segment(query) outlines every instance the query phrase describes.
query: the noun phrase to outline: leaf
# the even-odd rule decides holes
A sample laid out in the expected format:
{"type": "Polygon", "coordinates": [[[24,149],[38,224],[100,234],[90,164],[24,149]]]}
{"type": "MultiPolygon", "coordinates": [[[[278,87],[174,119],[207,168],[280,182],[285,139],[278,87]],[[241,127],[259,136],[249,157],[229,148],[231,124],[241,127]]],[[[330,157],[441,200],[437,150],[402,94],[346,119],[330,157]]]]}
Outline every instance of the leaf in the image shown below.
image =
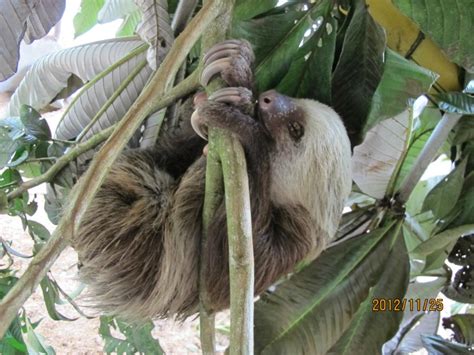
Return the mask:
{"type": "Polygon", "coordinates": [[[391,225],[348,240],[326,250],[313,262],[285,282],[279,285],[275,292],[263,295],[255,305],[255,352],[267,354],[298,354],[302,353],[323,354],[331,347],[348,327],[353,316],[368,294],[371,286],[375,284],[382,271],[389,254],[391,241],[400,228],[391,225]]]}
{"type": "Polygon", "coordinates": [[[173,30],[171,28],[170,19],[167,8],[167,0],[136,0],[136,4],[142,13],[142,20],[137,29],[137,33],[149,46],[147,53],[147,60],[150,67],[155,71],[161,63],[168,52],[174,40],[173,30]]]}
{"type": "Polygon", "coordinates": [[[474,345],[474,314],[458,314],[447,318],[443,318],[443,327],[446,329],[451,329],[454,333],[454,340],[460,343],[468,345],[474,345]]]}
{"type": "Polygon", "coordinates": [[[447,354],[466,355],[472,354],[468,347],[463,345],[459,344],[452,343],[444,339],[437,335],[427,336],[422,335],[422,339],[424,346],[428,351],[429,355],[443,355],[447,354]]]}
{"type": "Polygon", "coordinates": [[[10,136],[8,132],[5,128],[1,126],[2,121],[0,121],[0,169],[4,168],[9,163],[12,156],[16,150],[18,145],[10,136]]]}
{"type": "Polygon", "coordinates": [[[55,284],[50,280],[48,275],[41,280],[40,285],[43,295],[43,297],[48,314],[52,320],[73,321],[78,318],[69,318],[63,315],[57,310],[55,305],[60,299],[58,290],[55,284]]]}
{"type": "Polygon", "coordinates": [[[453,144],[459,145],[465,142],[474,141],[474,121],[473,116],[463,116],[459,121],[455,128],[456,132],[455,136],[453,139],[453,144]]]}
{"type": "Polygon", "coordinates": [[[97,19],[99,11],[104,5],[104,0],[81,0],[81,5],[79,11],[75,16],[73,20],[75,34],[74,35],[75,38],[85,33],[97,24],[97,19]]]}
{"type": "Polygon", "coordinates": [[[117,31],[116,36],[118,37],[122,37],[131,36],[135,34],[137,26],[141,21],[142,16],[140,10],[137,9],[130,14],[126,16],[124,20],[121,25],[117,31]]]}
{"type": "Polygon", "coordinates": [[[274,8],[279,2],[278,0],[261,0],[257,2],[253,0],[237,0],[236,2],[234,12],[233,10],[234,21],[238,21],[249,20],[253,18],[274,8]]]}
{"type": "Polygon", "coordinates": [[[263,17],[245,21],[237,21],[234,25],[232,36],[236,38],[244,38],[250,41],[253,47],[256,59],[256,68],[254,72],[257,89],[260,92],[275,88],[286,74],[297,52],[306,31],[311,28],[313,24],[317,25],[317,13],[319,13],[321,7],[325,8],[330,0],[324,0],[315,4],[308,4],[308,10],[303,10],[299,4],[286,7],[284,13],[270,14],[263,17]]]}
{"type": "Polygon", "coordinates": [[[22,326],[21,328],[24,341],[28,349],[28,353],[32,353],[52,355],[56,353],[51,346],[46,345],[42,336],[36,333],[33,327],[25,313],[23,313],[20,318],[21,320],[22,326]]]}
{"type": "Polygon", "coordinates": [[[450,214],[446,219],[449,220],[453,217],[449,224],[446,228],[451,228],[468,224],[474,224],[474,172],[471,172],[464,180],[464,182],[460,197],[457,202],[456,206],[450,214]]]}
{"type": "Polygon", "coordinates": [[[287,73],[277,87],[278,91],[292,97],[311,98],[329,105],[331,104],[331,76],[334,58],[336,38],[336,29],[337,23],[335,19],[330,16],[331,6],[321,6],[320,11],[315,14],[319,20],[319,28],[315,25],[311,30],[310,34],[304,38],[305,42],[296,54],[294,59],[287,73]]]}
{"type": "Polygon", "coordinates": [[[97,17],[99,23],[105,23],[109,22],[126,17],[132,14],[137,12],[138,8],[133,0],[105,0],[105,3],[100,10],[97,17]]]}
{"type": "Polygon", "coordinates": [[[440,109],[446,112],[473,115],[474,113],[474,97],[470,95],[464,93],[456,92],[452,92],[448,93],[441,93],[436,96],[438,105],[440,109]]]}
{"type": "Polygon", "coordinates": [[[411,0],[394,0],[394,4],[407,16],[417,23],[423,32],[431,37],[435,43],[439,45],[451,60],[462,66],[470,72],[474,72],[474,44],[471,37],[472,25],[474,22],[474,11],[470,0],[441,0],[430,2],[411,0]]]}
{"type": "Polygon", "coordinates": [[[451,243],[454,242],[463,235],[473,233],[474,231],[474,224],[470,224],[446,230],[433,236],[433,237],[418,245],[411,253],[420,256],[426,256],[435,251],[440,250],[444,248],[451,243]]]}
{"type": "Polygon", "coordinates": [[[364,1],[356,0],[351,21],[347,28],[339,60],[333,74],[332,101],[335,109],[343,118],[350,138],[353,145],[359,144],[362,138],[361,133],[367,119],[372,98],[381,79],[384,68],[384,55],[386,39],[383,29],[373,20],[368,11],[364,1]]]}
{"type": "MultiPolygon", "coordinates": [[[[419,117],[414,119],[414,127],[412,130],[411,137],[408,149],[403,159],[403,162],[396,178],[395,186],[395,190],[398,190],[405,178],[411,170],[423,148],[428,140],[437,124],[441,118],[441,114],[437,108],[427,107],[423,111],[419,117]]],[[[423,201],[420,201],[419,208],[421,208],[423,201]]],[[[450,146],[446,142],[445,145],[450,146]]]]}
{"type": "Polygon", "coordinates": [[[65,4],[64,0],[55,1],[53,0],[26,0],[22,1],[10,0],[2,0],[0,3],[0,31],[1,35],[0,56],[0,82],[6,80],[16,72],[19,58],[19,45],[24,36],[27,43],[44,36],[60,19],[64,10],[65,4]]]}
{"type": "Polygon", "coordinates": [[[27,27],[24,38],[25,43],[30,44],[34,41],[47,35],[53,26],[57,24],[61,19],[65,9],[65,0],[41,0],[36,2],[31,14],[27,19],[27,27]]]}
{"type": "Polygon", "coordinates": [[[51,132],[48,125],[47,121],[45,119],[41,118],[40,114],[31,107],[23,104],[20,108],[20,115],[21,121],[25,128],[25,133],[36,138],[40,140],[47,140],[51,139],[51,132]]]}
{"type": "Polygon", "coordinates": [[[129,325],[124,322],[112,317],[101,316],[99,332],[105,343],[104,350],[107,354],[113,353],[124,354],[132,354],[138,352],[143,353],[160,355],[164,353],[159,344],[159,342],[152,337],[151,332],[154,326],[151,321],[144,322],[142,325],[137,325],[133,326],[129,325]],[[124,335],[126,339],[121,339],[117,338],[112,335],[111,329],[124,335]]]}
{"type": "Polygon", "coordinates": [[[365,132],[382,120],[397,115],[408,107],[409,99],[415,99],[424,93],[428,91],[436,80],[438,75],[409,61],[390,49],[386,49],[385,54],[385,62],[383,75],[370,103],[370,109],[364,129],[365,132]]]}
{"type": "Polygon", "coordinates": [[[349,327],[338,341],[327,353],[335,355],[354,354],[378,354],[384,343],[395,334],[402,319],[402,313],[394,311],[376,312],[373,308],[374,300],[388,300],[403,299],[406,291],[409,279],[409,262],[405,244],[401,235],[398,235],[394,246],[388,257],[388,261],[380,278],[376,285],[372,288],[367,298],[361,305],[351,322],[349,327]]]}
{"type": "Polygon", "coordinates": [[[447,215],[454,207],[460,196],[463,185],[467,159],[465,159],[454,169],[429,192],[423,203],[422,212],[429,210],[431,210],[437,218],[441,219],[447,215]]]}
{"type": "Polygon", "coordinates": [[[406,148],[406,144],[411,130],[411,121],[408,111],[404,111],[396,117],[385,120],[370,130],[367,134],[362,144],[355,147],[352,159],[352,169],[353,179],[361,191],[374,198],[381,199],[386,195],[388,186],[396,167],[406,148]]]}
{"type": "MultiPolygon", "coordinates": [[[[66,86],[71,75],[77,75],[83,82],[87,82],[131,51],[142,44],[142,42],[134,39],[113,39],[65,49],[50,54],[42,58],[35,63],[28,72],[11,98],[8,110],[12,116],[18,115],[21,104],[26,104],[38,110],[51,102],[59,92],[66,86]]],[[[126,66],[121,69],[129,73],[130,69],[126,66]]],[[[132,65],[137,63],[132,60],[132,65]]]]}
{"type": "Polygon", "coordinates": [[[34,236],[38,238],[43,241],[47,241],[49,239],[51,235],[48,229],[41,224],[37,222],[29,220],[28,221],[28,228],[30,233],[34,236]]]}

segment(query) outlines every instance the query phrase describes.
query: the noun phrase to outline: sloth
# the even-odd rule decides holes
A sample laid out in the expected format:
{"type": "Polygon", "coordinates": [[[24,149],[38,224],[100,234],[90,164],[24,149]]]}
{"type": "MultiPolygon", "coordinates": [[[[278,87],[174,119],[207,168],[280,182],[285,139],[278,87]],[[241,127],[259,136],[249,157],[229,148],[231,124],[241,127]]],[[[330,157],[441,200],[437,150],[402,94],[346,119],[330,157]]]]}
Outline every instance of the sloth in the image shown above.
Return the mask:
{"type": "Polygon", "coordinates": [[[229,307],[229,283],[228,246],[225,203],[222,199],[209,225],[207,246],[201,251],[203,199],[205,187],[206,139],[208,127],[219,127],[228,131],[240,141],[245,152],[249,183],[255,267],[255,295],[259,295],[283,276],[293,271],[298,263],[316,258],[335,234],[345,200],[351,189],[350,143],[341,118],[329,107],[314,100],[290,98],[273,90],[261,93],[256,104],[251,89],[253,52],[247,41],[228,40],[213,47],[205,56],[201,81],[204,86],[217,75],[229,86],[219,90],[207,98],[202,94],[195,97],[196,108],[191,118],[184,121],[179,128],[162,135],[154,148],[126,151],[119,157],[90,205],[72,242],[80,261],[80,277],[88,286],[91,303],[104,312],[133,320],[173,317],[184,319],[199,311],[199,267],[204,268],[204,285],[209,295],[212,311],[218,311],[229,307]]]}

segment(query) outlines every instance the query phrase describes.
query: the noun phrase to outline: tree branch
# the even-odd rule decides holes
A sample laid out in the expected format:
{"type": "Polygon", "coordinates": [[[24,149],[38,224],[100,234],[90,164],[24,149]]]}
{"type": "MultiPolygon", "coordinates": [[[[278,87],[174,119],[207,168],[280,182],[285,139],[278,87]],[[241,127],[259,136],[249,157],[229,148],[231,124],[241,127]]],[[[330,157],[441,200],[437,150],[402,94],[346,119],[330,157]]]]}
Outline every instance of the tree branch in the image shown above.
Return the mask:
{"type": "Polygon", "coordinates": [[[449,134],[461,117],[463,115],[457,114],[445,113],[442,118],[438,123],[435,129],[419,155],[412,168],[401,185],[398,195],[397,200],[404,204],[407,201],[416,185],[419,181],[425,170],[432,161],[443,144],[446,140],[449,134]]]}
{"type": "MultiPolygon", "coordinates": [[[[248,179],[244,151],[239,141],[228,132],[215,128],[209,127],[209,148],[207,158],[205,199],[203,215],[204,234],[201,248],[206,248],[208,227],[222,199],[222,192],[224,186],[229,248],[230,304],[231,319],[230,354],[251,354],[253,350],[253,308],[254,286],[254,270],[252,232],[248,179]]],[[[200,277],[200,299],[201,343],[204,354],[214,354],[214,319],[210,309],[211,301],[204,286],[205,275],[201,266],[200,277]]],[[[219,0],[223,9],[227,9],[209,27],[203,39],[203,49],[207,49],[226,38],[226,33],[230,27],[235,0],[219,0]]],[[[207,88],[208,94],[222,87],[222,80],[213,80],[207,88]]]]}
{"type": "Polygon", "coordinates": [[[46,244],[33,259],[25,272],[16,284],[0,302],[0,338],[2,338],[19,309],[32,293],[67,244],[64,236],[73,237],[77,231],[84,213],[113,163],[133,134],[150,112],[168,106],[179,96],[189,95],[189,88],[185,86],[185,80],[167,93],[180,66],[203,32],[219,13],[218,8],[213,1],[205,4],[182,33],[175,41],[170,51],[148,84],[125,115],[103,147],[95,156],[88,169],[70,193],[70,206],[65,212],[52,236],[46,244]]]}

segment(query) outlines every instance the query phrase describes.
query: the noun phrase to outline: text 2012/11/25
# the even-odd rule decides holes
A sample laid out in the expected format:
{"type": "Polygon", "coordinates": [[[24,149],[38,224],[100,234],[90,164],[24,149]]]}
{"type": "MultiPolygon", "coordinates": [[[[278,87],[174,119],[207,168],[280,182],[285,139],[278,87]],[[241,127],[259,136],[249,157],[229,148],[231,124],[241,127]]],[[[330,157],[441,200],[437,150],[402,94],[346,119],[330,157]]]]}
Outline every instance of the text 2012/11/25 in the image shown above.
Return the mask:
{"type": "Polygon", "coordinates": [[[443,309],[443,298],[424,298],[426,299],[418,298],[396,298],[392,299],[386,298],[374,298],[372,301],[372,312],[402,312],[406,309],[413,311],[436,311],[441,312],[443,309]]]}

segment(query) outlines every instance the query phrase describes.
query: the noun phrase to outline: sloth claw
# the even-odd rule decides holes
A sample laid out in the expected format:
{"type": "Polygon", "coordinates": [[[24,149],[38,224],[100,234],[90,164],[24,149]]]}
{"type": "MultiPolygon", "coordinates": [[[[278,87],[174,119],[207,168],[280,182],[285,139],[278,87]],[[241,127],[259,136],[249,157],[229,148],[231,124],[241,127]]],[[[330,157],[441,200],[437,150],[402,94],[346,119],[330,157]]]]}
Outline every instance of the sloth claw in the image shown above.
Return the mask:
{"type": "Polygon", "coordinates": [[[233,105],[238,106],[253,104],[253,99],[252,92],[248,89],[241,87],[229,87],[218,90],[211,95],[208,99],[218,102],[225,103],[233,105]]]}
{"type": "Polygon", "coordinates": [[[201,84],[205,87],[214,76],[220,74],[223,80],[230,86],[239,86],[250,87],[252,78],[251,65],[254,59],[253,53],[250,45],[247,41],[239,40],[227,40],[212,47],[205,55],[203,59],[204,63],[204,68],[201,77],[201,84]]]}

